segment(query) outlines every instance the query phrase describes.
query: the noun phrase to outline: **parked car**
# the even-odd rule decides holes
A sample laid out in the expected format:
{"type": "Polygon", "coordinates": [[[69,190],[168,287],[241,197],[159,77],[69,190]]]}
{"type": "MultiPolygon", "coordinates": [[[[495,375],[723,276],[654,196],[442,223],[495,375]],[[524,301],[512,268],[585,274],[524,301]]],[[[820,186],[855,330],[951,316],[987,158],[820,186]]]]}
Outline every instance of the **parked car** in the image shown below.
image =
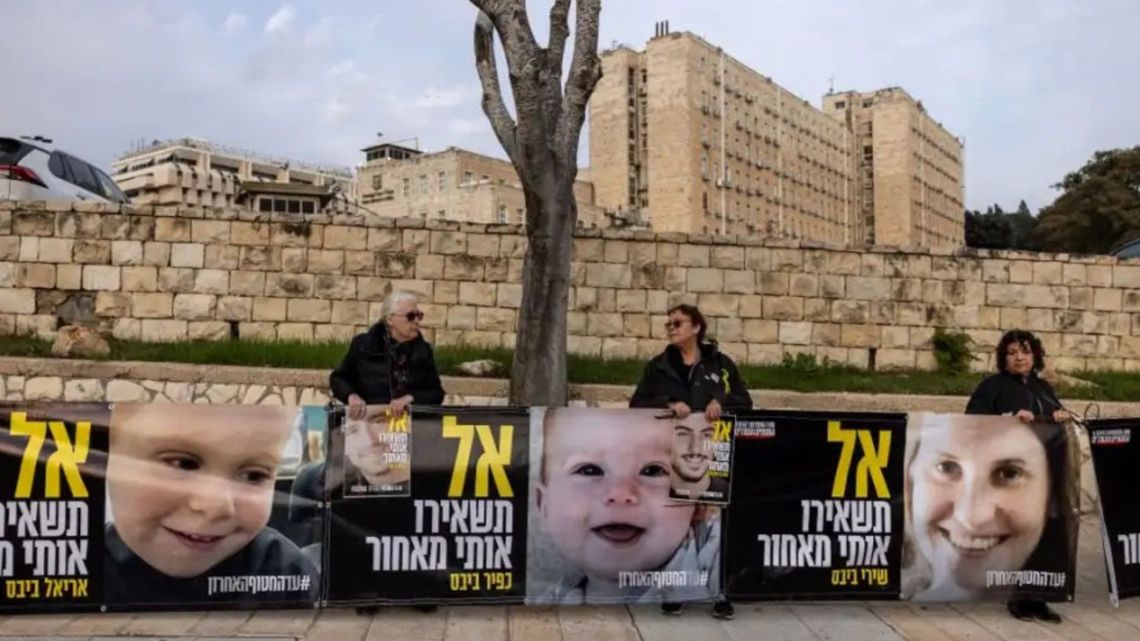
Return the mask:
{"type": "Polygon", "coordinates": [[[38,136],[7,136],[0,134],[0,200],[37,200],[74,199],[99,202],[129,203],[129,199],[106,173],[89,163],[56,148],[49,139],[38,136]]]}
{"type": "Polygon", "coordinates": [[[1140,237],[1139,237],[1125,243],[1119,245],[1111,250],[1110,253],[1114,256],[1120,258],[1135,258],[1140,257],[1140,237]]]}

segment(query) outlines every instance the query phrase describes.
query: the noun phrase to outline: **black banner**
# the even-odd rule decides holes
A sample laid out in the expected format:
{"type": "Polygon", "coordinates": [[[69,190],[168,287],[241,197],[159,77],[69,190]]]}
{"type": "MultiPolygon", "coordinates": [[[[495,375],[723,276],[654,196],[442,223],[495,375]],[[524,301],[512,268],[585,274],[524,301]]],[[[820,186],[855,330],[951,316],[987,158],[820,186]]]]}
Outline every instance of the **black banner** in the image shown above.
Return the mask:
{"type": "Polygon", "coordinates": [[[727,592],[731,598],[752,599],[791,598],[898,599],[899,588],[898,572],[904,519],[903,474],[906,416],[897,414],[854,414],[774,411],[737,414],[736,421],[736,450],[726,556],[727,592]]]}
{"type": "Polygon", "coordinates": [[[1091,450],[1097,485],[1110,597],[1115,605],[1121,599],[1140,595],[1140,505],[1140,419],[1090,420],[1088,427],[1091,450]]]}
{"type": "Polygon", "coordinates": [[[525,593],[530,416],[526,409],[491,408],[479,409],[417,408],[412,418],[388,416],[385,406],[370,406],[366,418],[354,421],[339,414],[332,418],[331,463],[325,480],[332,499],[328,557],[328,601],[333,603],[442,602],[521,602],[525,593]],[[410,451],[410,472],[405,466],[410,451]]]}

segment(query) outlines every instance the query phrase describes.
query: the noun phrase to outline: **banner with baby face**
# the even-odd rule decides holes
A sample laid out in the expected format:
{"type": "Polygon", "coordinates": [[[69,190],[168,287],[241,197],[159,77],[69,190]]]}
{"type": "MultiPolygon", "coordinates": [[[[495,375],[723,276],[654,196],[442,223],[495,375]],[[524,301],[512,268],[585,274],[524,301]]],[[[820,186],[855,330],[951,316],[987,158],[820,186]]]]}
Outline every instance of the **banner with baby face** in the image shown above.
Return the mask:
{"type": "Polygon", "coordinates": [[[1140,487],[1140,419],[1131,418],[1088,421],[1088,430],[1101,518],[1101,528],[1108,579],[1110,598],[1115,605],[1120,600],[1140,595],[1140,487]]]}
{"type": "Polygon", "coordinates": [[[328,560],[328,602],[336,604],[426,603],[445,602],[521,602],[525,593],[530,418],[527,410],[503,408],[415,408],[412,414],[392,415],[385,406],[370,406],[363,417],[348,418],[339,412],[332,418],[331,453],[327,492],[331,500],[328,560]]]}
{"type": "Polygon", "coordinates": [[[535,422],[532,428],[532,491],[526,603],[545,604],[624,603],[706,600],[719,594],[721,527],[718,507],[669,498],[675,474],[674,419],[658,410],[624,409],[557,408],[534,411],[535,422]]]}
{"type": "Polygon", "coordinates": [[[898,599],[903,520],[903,455],[906,415],[773,411],[739,413],[736,417],[736,446],[732,504],[727,520],[726,587],[729,597],[745,599],[780,599],[797,598],[898,599]]]}

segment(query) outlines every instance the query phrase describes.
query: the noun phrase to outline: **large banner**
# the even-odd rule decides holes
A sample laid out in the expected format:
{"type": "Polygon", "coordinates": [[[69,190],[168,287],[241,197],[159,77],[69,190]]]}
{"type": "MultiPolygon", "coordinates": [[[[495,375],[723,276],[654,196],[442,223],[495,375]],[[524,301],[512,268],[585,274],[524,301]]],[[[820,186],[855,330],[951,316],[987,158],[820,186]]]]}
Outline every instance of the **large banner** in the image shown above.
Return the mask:
{"type": "Polygon", "coordinates": [[[370,406],[363,418],[347,418],[340,410],[331,419],[331,457],[324,479],[331,503],[328,561],[328,602],[336,603],[522,602],[526,590],[529,412],[524,409],[494,408],[416,408],[413,415],[391,416],[386,406],[370,406]]]}
{"type": "Polygon", "coordinates": [[[1092,458],[1095,472],[1101,517],[1101,527],[1111,601],[1115,604],[1121,599],[1140,595],[1140,419],[1090,420],[1088,427],[1092,458]]]}
{"type": "MultiPolygon", "coordinates": [[[[4,498],[0,522],[0,574],[5,580],[4,606],[25,609],[72,609],[96,606],[109,610],[215,607],[291,606],[312,607],[320,593],[320,555],[306,555],[300,546],[319,535],[320,511],[288,518],[290,476],[305,459],[321,455],[322,434],[307,435],[306,411],[300,407],[143,404],[82,404],[10,405],[0,406],[0,493],[4,498]]],[[[317,408],[313,423],[323,423],[323,408],[317,408]]]]}
{"type": "MultiPolygon", "coordinates": [[[[713,505],[669,498],[679,479],[687,479],[683,487],[695,499],[724,484],[724,477],[712,478],[716,426],[697,414],[682,420],[660,410],[558,408],[534,412],[531,445],[531,502],[526,603],[544,604],[629,603],[710,599],[720,594],[721,530],[720,510],[713,505]]],[[[721,433],[731,433],[731,419],[720,422],[721,433]]]]}
{"type": "Polygon", "coordinates": [[[898,599],[904,515],[903,473],[906,415],[797,412],[771,411],[738,414],[736,422],[736,454],[731,505],[727,520],[726,588],[730,597],[741,599],[835,598],[854,599],[898,599]]]}

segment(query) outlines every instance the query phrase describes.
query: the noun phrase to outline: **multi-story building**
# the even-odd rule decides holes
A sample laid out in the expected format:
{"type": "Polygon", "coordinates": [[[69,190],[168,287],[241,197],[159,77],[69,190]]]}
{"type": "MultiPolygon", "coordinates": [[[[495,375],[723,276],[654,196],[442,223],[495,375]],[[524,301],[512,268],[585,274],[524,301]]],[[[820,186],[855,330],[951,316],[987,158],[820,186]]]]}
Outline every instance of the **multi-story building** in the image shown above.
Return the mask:
{"type": "Polygon", "coordinates": [[[326,167],[266,156],[252,152],[230,148],[193,138],[160,141],[126,154],[113,163],[113,179],[136,205],[169,205],[215,207],[246,206],[256,210],[303,214],[321,211],[356,211],[356,183],[351,169],[326,167]]]}
{"type": "MultiPolygon", "coordinates": [[[[453,147],[434,153],[425,153],[417,149],[392,143],[382,143],[365,148],[366,161],[358,170],[361,205],[373,213],[385,217],[412,217],[482,223],[525,224],[525,198],[518,176],[511,162],[453,147]]],[[[579,225],[587,227],[607,226],[603,213],[594,203],[593,185],[579,179],[573,187],[577,203],[579,225]]]]}
{"type": "MultiPolygon", "coordinates": [[[[622,46],[602,54],[603,76],[590,101],[590,167],[597,205],[610,212],[637,212],[656,231],[781,236],[855,245],[881,240],[871,232],[879,226],[874,217],[881,214],[884,222],[901,220],[904,215],[883,210],[896,201],[873,194],[869,217],[864,215],[863,192],[857,189],[856,134],[848,121],[815,107],[696,35],[670,32],[660,24],[642,52],[622,46]]],[[[958,243],[940,220],[913,244],[958,243]]],[[[939,128],[939,146],[951,147],[941,136],[953,138],[939,128]]],[[[918,217],[919,224],[935,224],[934,216],[918,217]]],[[[957,224],[961,227],[964,214],[959,207],[957,224]]],[[[957,177],[961,177],[959,144],[957,177]]]]}
{"type": "Polygon", "coordinates": [[[922,105],[901,88],[893,87],[865,93],[850,91],[827,94],[823,100],[824,112],[842,122],[854,134],[852,147],[856,170],[855,187],[859,205],[856,219],[860,224],[856,239],[865,243],[905,246],[964,245],[964,216],[963,143],[930,117],[922,105]]]}

